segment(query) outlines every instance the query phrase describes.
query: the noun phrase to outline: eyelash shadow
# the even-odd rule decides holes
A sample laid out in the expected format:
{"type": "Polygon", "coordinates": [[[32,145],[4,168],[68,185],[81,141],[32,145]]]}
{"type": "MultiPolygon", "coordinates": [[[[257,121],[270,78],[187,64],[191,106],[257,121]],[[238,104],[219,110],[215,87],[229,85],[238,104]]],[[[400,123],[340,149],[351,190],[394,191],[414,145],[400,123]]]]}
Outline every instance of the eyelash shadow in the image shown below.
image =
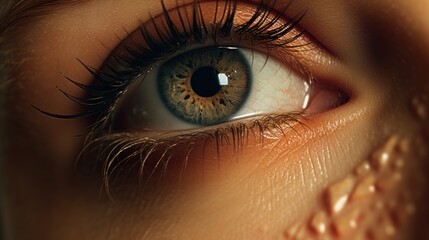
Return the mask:
{"type": "MultiPolygon", "coordinates": [[[[180,175],[186,170],[190,155],[196,149],[205,149],[212,144],[216,144],[216,160],[220,161],[220,149],[228,145],[233,147],[234,155],[239,153],[245,148],[249,141],[249,137],[256,139],[259,145],[263,146],[266,133],[286,138],[286,131],[290,130],[299,133],[295,126],[310,128],[301,121],[306,117],[301,113],[293,112],[292,113],[267,115],[244,122],[235,122],[222,127],[186,133],[172,132],[162,134],[152,137],[143,137],[137,133],[118,133],[102,136],[94,139],[82,150],[76,163],[76,169],[80,172],[88,172],[90,168],[95,171],[88,173],[92,176],[98,175],[102,182],[103,190],[114,200],[114,187],[121,186],[124,176],[127,185],[133,184],[144,188],[152,180],[160,180],[152,178],[156,171],[163,171],[162,175],[166,175],[168,171],[170,160],[179,161],[182,165],[180,171],[180,175]],[[182,151],[183,159],[176,159],[177,151],[182,151]],[[93,155],[100,161],[84,161],[88,159],[92,159],[93,155]],[[131,171],[137,168],[139,173],[131,171]],[[151,162],[149,168],[147,162],[151,162]],[[130,181],[132,178],[135,182],[130,181]]],[[[204,161],[204,155],[198,161],[204,161]]]]}
{"type": "Polygon", "coordinates": [[[88,117],[93,120],[86,134],[86,139],[80,157],[96,153],[97,162],[102,162],[103,176],[105,190],[109,191],[109,182],[112,177],[112,172],[117,172],[119,166],[140,154],[140,173],[143,174],[145,162],[154,151],[159,152],[162,148],[170,150],[162,153],[157,166],[166,161],[167,165],[172,156],[168,154],[176,142],[185,143],[193,143],[187,145],[189,149],[195,147],[197,141],[202,142],[214,141],[217,145],[218,153],[220,147],[227,139],[232,138],[228,143],[232,143],[235,149],[239,149],[245,142],[249,132],[253,133],[257,130],[262,134],[267,131],[276,130],[282,132],[282,125],[291,126],[292,123],[300,123],[299,118],[300,114],[293,113],[271,116],[265,116],[247,123],[240,123],[214,129],[179,135],[160,140],[141,138],[137,134],[125,133],[114,133],[112,125],[112,116],[118,100],[135,80],[145,76],[155,64],[162,62],[180,49],[184,49],[192,44],[203,44],[211,37],[216,44],[220,38],[224,39],[231,38],[234,33],[239,36],[239,40],[243,40],[263,47],[269,51],[281,47],[293,52],[298,51],[303,45],[293,44],[304,32],[300,31],[292,36],[286,37],[291,31],[295,30],[305,14],[304,12],[277,27],[275,23],[284,22],[285,13],[291,2],[279,11],[275,10],[276,1],[261,0],[256,6],[253,15],[244,23],[238,25],[234,23],[236,16],[238,0],[226,0],[224,6],[220,6],[219,1],[216,1],[215,19],[208,23],[202,16],[201,2],[197,0],[193,1],[191,17],[187,12],[185,7],[176,6],[174,10],[167,10],[163,0],[161,0],[162,9],[161,20],[162,24],[155,24],[159,17],[153,17],[148,21],[140,25],[138,32],[144,41],[145,45],[140,42],[132,41],[130,45],[122,43],[112,52],[101,71],[94,69],[77,59],[84,68],[90,73],[94,80],[91,85],[82,84],[64,75],[62,76],[86,93],[85,97],[74,96],[61,89],[58,90],[68,99],[82,106],[86,110],[76,114],[59,114],[48,112],[36,106],[32,106],[44,114],[56,118],[71,119],[88,117]],[[128,54],[124,56],[114,53],[120,47],[128,54]],[[176,24],[172,18],[173,13],[180,20],[176,24]],[[131,148],[139,148],[132,152],[131,148]],[[125,153],[129,155],[124,157],[125,153]]]}

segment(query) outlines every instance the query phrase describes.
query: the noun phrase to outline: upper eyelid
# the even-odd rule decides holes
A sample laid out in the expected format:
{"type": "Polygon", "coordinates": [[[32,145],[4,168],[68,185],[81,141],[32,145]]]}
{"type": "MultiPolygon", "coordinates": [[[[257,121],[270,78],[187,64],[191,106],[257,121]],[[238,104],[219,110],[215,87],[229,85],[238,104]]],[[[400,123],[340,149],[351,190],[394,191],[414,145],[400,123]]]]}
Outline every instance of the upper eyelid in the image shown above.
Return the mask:
{"type": "MultiPolygon", "coordinates": [[[[273,25],[271,22],[267,23],[264,21],[271,21],[271,18],[269,18],[273,12],[271,6],[266,6],[262,0],[257,7],[257,10],[253,13],[255,16],[261,13],[264,17],[261,19],[250,19],[250,25],[245,25],[246,23],[237,30],[243,32],[241,33],[246,33],[246,28],[251,29],[248,31],[256,31],[256,33],[251,32],[247,34],[264,34],[265,31],[269,31],[273,25]]],[[[64,92],[62,93],[71,100],[82,105],[99,105],[97,104],[105,105],[104,101],[99,103],[96,102],[97,96],[93,101],[92,98],[88,99],[82,98],[76,98],[64,92]]],[[[52,114],[45,111],[41,111],[44,113],[56,117],[70,118],[88,116],[100,113],[100,111],[95,108],[95,110],[91,110],[86,111],[81,114],[69,115],[52,114]]],[[[95,79],[100,79],[104,82],[103,74],[109,78],[111,76],[102,72],[97,74],[97,70],[89,67],[85,64],[81,62],[82,64],[91,74],[95,79]]],[[[285,22],[287,24],[284,31],[280,28],[282,31],[279,33],[285,34],[294,29],[298,21],[302,20],[302,16],[296,20],[292,20],[285,22]]],[[[95,87],[87,85],[87,86],[80,84],[76,81],[68,79],[78,87],[86,91],[89,90],[96,89],[95,87]]],[[[237,2],[232,0],[233,1],[222,1],[226,3],[223,9],[222,6],[219,6],[220,10],[228,11],[228,4],[234,4],[237,2]]],[[[282,13],[283,12],[274,13],[274,21],[278,22],[282,13]]],[[[168,10],[164,8],[164,13],[158,16],[163,16],[168,20],[168,10]]],[[[154,18],[148,22],[150,25],[154,23],[154,18]]],[[[214,18],[213,23],[218,20],[214,18]]],[[[201,6],[194,6],[194,9],[201,6]]],[[[187,30],[192,32],[192,28],[187,30]]],[[[234,12],[229,14],[235,14],[235,10],[234,12]]],[[[288,37],[285,41],[289,41],[288,37]]],[[[119,84],[123,84],[116,80],[119,84]]],[[[160,33],[156,32],[155,35],[160,33]]],[[[189,36],[183,36],[186,38],[189,36]]],[[[176,10],[172,10],[173,12],[176,10]]],[[[233,31],[232,29],[229,31],[233,31]]],[[[180,34],[179,32],[176,34],[180,34]]],[[[173,48],[176,46],[172,46],[173,48]]],[[[188,26],[192,27],[191,25],[188,26]]]]}
{"type": "Polygon", "coordinates": [[[7,2],[5,1],[2,8],[0,14],[0,19],[3,19],[0,23],[0,33],[3,33],[14,26],[29,22],[33,22],[43,17],[51,14],[60,10],[74,6],[79,5],[83,5],[86,3],[93,1],[94,0],[45,0],[41,1],[27,0],[22,0],[15,3],[11,0],[7,2]]]}
{"type": "MultiPolygon", "coordinates": [[[[309,40],[302,41],[295,45],[291,44],[299,39],[305,31],[298,28],[298,23],[304,18],[306,11],[302,11],[292,18],[284,19],[288,5],[280,10],[276,10],[272,5],[265,5],[265,1],[261,0],[259,1],[254,1],[255,12],[251,13],[251,17],[234,26],[229,26],[232,28],[228,31],[244,35],[246,34],[252,36],[251,44],[260,42],[266,50],[281,45],[283,49],[288,48],[287,54],[294,52],[295,46],[300,52],[305,45],[309,44],[309,40]],[[274,26],[280,22],[285,26],[274,26]],[[287,39],[281,40],[282,36],[288,36],[287,39]],[[261,14],[263,19],[258,19],[261,14]],[[290,33],[292,36],[286,35],[290,33]]],[[[154,43],[156,48],[157,41],[164,41],[160,38],[168,37],[171,34],[175,34],[175,37],[183,37],[184,33],[186,39],[197,38],[193,29],[192,23],[187,12],[181,13],[179,9],[184,9],[193,4],[186,4],[169,9],[165,8],[164,1],[161,1],[163,12],[156,16],[142,22],[139,28],[131,32],[127,31],[123,38],[117,38],[121,42],[114,48],[109,50],[115,59],[121,57],[113,55],[120,50],[123,52],[132,52],[136,49],[142,52],[153,47],[143,47],[142,42],[150,45],[154,43]],[[179,23],[170,20],[170,14],[177,13],[176,19],[179,23]],[[146,33],[151,26],[154,33],[146,33]],[[136,36],[137,31],[139,40],[132,37],[136,36]],[[155,23],[162,24],[163,26],[156,26],[155,23]],[[163,25],[166,21],[168,26],[163,25]],[[174,26],[169,25],[171,22],[174,26]],[[168,34],[164,34],[168,31],[168,34]]],[[[239,1],[233,0],[226,0],[222,1],[216,1],[216,6],[214,15],[215,19],[207,21],[207,19],[199,20],[204,27],[204,31],[216,24],[216,31],[220,31],[217,26],[226,27],[221,25],[227,23],[223,16],[219,18],[218,11],[232,11],[227,8],[235,8],[239,1]],[[223,2],[224,6],[217,4],[223,2]]],[[[232,21],[237,22],[236,18],[241,19],[242,17],[234,15],[232,21]]],[[[199,7],[206,2],[200,2],[197,7],[199,7]]],[[[208,31],[201,34],[210,34],[208,31]]],[[[170,47],[177,49],[176,45],[170,47]]],[[[179,43],[182,45],[187,43],[179,43]]],[[[235,9],[232,13],[235,14],[235,9]]],[[[195,3],[200,1],[193,1],[195,3]]]]}
{"type": "MultiPolygon", "coordinates": [[[[93,52],[91,57],[78,55],[72,57],[81,59],[93,67],[99,67],[103,62],[99,59],[106,57],[109,50],[113,49],[116,45],[126,37],[126,33],[123,29],[132,30],[137,28],[140,20],[146,21],[150,17],[149,13],[156,15],[161,12],[159,0],[145,1],[143,5],[141,1],[134,2],[130,5],[137,5],[133,8],[123,4],[112,4],[108,1],[89,4],[97,1],[91,0],[57,0],[54,4],[52,0],[43,0],[33,4],[31,0],[19,1],[19,5],[12,6],[5,14],[7,21],[1,21],[0,24],[6,31],[6,26],[21,25],[21,28],[16,28],[13,34],[26,38],[29,30],[33,37],[40,30],[47,28],[39,34],[42,40],[52,34],[57,38],[62,38],[59,36],[67,36],[63,29],[70,28],[77,39],[81,39],[80,44],[89,47],[88,40],[100,43],[97,51],[90,49],[93,52]],[[95,12],[100,12],[100,15],[94,15],[95,12]],[[9,24],[9,22],[14,22],[14,24],[9,24]],[[33,28],[34,24],[38,27],[33,28]],[[106,46],[102,49],[101,45],[106,46]]],[[[288,3],[293,0],[277,0],[276,3],[280,6],[284,3],[288,3]]],[[[167,3],[169,9],[174,8],[176,1],[167,3]]],[[[247,0],[242,2],[256,3],[260,0],[247,0]]],[[[192,0],[177,1],[189,4],[192,0]]],[[[67,39],[61,39],[67,43],[67,39]]],[[[300,11],[293,10],[292,13],[300,11]]],[[[68,75],[68,72],[61,71],[68,75]]]]}
{"type": "MultiPolygon", "coordinates": [[[[105,3],[90,4],[95,0],[44,0],[40,1],[26,0],[22,0],[15,4],[10,0],[8,5],[6,1],[0,10],[0,14],[2,21],[0,21],[0,35],[10,30],[14,30],[12,34],[20,34],[28,31],[29,28],[40,21],[56,22],[61,23],[75,22],[79,24],[86,22],[95,35],[101,35],[94,30],[94,26],[99,30],[107,27],[111,29],[118,37],[105,41],[108,36],[103,36],[98,39],[93,39],[106,43],[106,47],[111,49],[116,45],[115,42],[124,38],[124,29],[135,29],[136,25],[136,19],[124,18],[122,24],[115,26],[111,22],[104,26],[98,23],[95,25],[91,22],[94,17],[93,12],[100,12],[108,15],[97,15],[101,19],[105,18],[105,23],[110,22],[106,20],[121,18],[121,15],[135,16],[142,19],[147,19],[149,12],[159,11],[159,4],[152,4],[160,0],[150,0],[142,4],[138,2],[133,2],[132,5],[138,5],[132,9],[123,4],[108,6],[111,5],[107,0],[105,3]],[[76,20],[71,21],[69,16],[77,16],[76,20]],[[23,28],[14,29],[17,25],[23,28]],[[118,9],[113,12],[112,9],[118,9]]],[[[289,16],[293,16],[303,10],[310,9],[312,4],[301,3],[300,1],[286,0],[268,0],[267,2],[274,2],[275,8],[279,9],[293,2],[293,6],[288,12],[289,16]]],[[[240,2],[256,3],[260,0],[245,0],[240,2]]],[[[188,3],[194,0],[178,1],[188,3]]],[[[325,5],[314,4],[323,8],[325,5]]],[[[54,25],[53,31],[56,27],[62,25],[54,25]]],[[[212,0],[203,1],[201,2],[207,2],[212,0]]],[[[169,8],[173,7],[169,4],[169,8]]],[[[83,29],[85,27],[78,27],[83,29]]]]}

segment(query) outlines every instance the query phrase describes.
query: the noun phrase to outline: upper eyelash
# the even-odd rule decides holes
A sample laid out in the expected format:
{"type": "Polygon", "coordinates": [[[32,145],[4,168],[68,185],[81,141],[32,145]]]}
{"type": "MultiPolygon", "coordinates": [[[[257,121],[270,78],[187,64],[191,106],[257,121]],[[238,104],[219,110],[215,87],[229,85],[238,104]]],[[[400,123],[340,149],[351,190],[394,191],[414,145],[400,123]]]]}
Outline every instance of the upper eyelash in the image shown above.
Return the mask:
{"type": "Polygon", "coordinates": [[[34,106],[38,110],[47,115],[58,118],[71,118],[94,117],[96,121],[88,128],[88,135],[96,135],[103,132],[107,133],[111,132],[111,116],[117,101],[127,88],[134,80],[147,73],[154,64],[164,60],[178,50],[192,43],[205,43],[210,33],[216,42],[219,33],[224,39],[234,32],[248,41],[261,43],[268,50],[277,47],[286,47],[291,49],[301,46],[291,44],[302,35],[302,31],[290,37],[281,38],[296,28],[306,12],[304,12],[295,17],[290,19],[283,25],[273,28],[278,21],[284,21],[284,16],[289,4],[280,11],[275,10],[276,1],[260,0],[251,18],[246,22],[239,25],[234,25],[235,16],[238,2],[237,0],[226,0],[223,7],[219,7],[219,0],[216,3],[216,10],[213,22],[206,23],[202,15],[201,4],[200,0],[194,0],[192,8],[192,15],[190,19],[186,11],[182,12],[183,7],[176,6],[176,10],[167,10],[163,0],[161,0],[163,22],[162,26],[155,25],[155,17],[140,25],[139,31],[147,46],[143,46],[140,42],[133,42],[132,46],[127,46],[122,43],[116,48],[121,47],[128,51],[128,56],[119,56],[112,51],[109,58],[114,62],[105,64],[106,71],[98,71],[90,67],[78,59],[84,68],[92,75],[94,82],[90,85],[80,83],[64,75],[66,79],[88,94],[84,97],[77,97],[59,89],[63,95],[72,101],[83,106],[86,110],[77,114],[57,114],[46,111],[34,106]],[[180,20],[179,24],[174,23],[170,16],[173,12],[177,13],[180,20]],[[156,32],[155,36],[148,32],[147,24],[152,24],[156,32]],[[221,18],[217,22],[217,16],[221,8],[223,12],[221,18]],[[212,33],[209,29],[209,24],[212,28],[212,33]]]}

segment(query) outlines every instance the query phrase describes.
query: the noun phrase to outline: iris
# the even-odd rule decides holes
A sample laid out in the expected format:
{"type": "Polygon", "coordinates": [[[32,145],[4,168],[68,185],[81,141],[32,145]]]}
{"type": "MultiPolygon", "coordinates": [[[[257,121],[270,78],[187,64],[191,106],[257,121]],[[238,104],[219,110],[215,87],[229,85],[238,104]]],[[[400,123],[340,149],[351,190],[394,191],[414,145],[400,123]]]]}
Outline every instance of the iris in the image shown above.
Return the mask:
{"type": "Polygon", "coordinates": [[[240,49],[233,47],[226,47],[212,46],[191,50],[176,56],[160,66],[157,76],[157,87],[163,102],[168,109],[177,117],[189,123],[201,125],[211,125],[223,122],[239,110],[246,100],[250,90],[252,79],[250,65],[240,49]]]}

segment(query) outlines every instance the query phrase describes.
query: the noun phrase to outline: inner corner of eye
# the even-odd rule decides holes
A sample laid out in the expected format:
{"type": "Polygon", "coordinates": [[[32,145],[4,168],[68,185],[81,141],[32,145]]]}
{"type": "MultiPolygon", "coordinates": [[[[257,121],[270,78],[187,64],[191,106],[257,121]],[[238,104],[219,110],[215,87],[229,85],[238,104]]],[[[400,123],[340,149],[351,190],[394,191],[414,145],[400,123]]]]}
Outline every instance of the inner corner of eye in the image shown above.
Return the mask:
{"type": "MultiPolygon", "coordinates": [[[[322,113],[341,106],[347,103],[350,99],[348,93],[332,81],[320,78],[312,73],[305,65],[305,63],[300,62],[295,59],[284,59],[278,58],[276,54],[271,55],[253,50],[249,50],[247,54],[252,55],[253,66],[253,70],[256,75],[262,75],[257,78],[265,80],[256,82],[257,83],[265,86],[262,88],[271,89],[264,92],[269,94],[263,97],[264,99],[273,97],[277,100],[275,104],[279,107],[271,113],[282,114],[291,112],[306,116],[311,116],[322,113]],[[282,96],[276,96],[276,94],[282,94],[282,96]]],[[[268,105],[266,109],[272,109],[268,105]]]]}
{"type": "Polygon", "coordinates": [[[350,96],[344,91],[333,84],[327,84],[322,81],[318,81],[311,84],[306,98],[304,103],[305,115],[310,116],[323,113],[330,110],[341,106],[345,104],[350,100],[350,96]]]}

